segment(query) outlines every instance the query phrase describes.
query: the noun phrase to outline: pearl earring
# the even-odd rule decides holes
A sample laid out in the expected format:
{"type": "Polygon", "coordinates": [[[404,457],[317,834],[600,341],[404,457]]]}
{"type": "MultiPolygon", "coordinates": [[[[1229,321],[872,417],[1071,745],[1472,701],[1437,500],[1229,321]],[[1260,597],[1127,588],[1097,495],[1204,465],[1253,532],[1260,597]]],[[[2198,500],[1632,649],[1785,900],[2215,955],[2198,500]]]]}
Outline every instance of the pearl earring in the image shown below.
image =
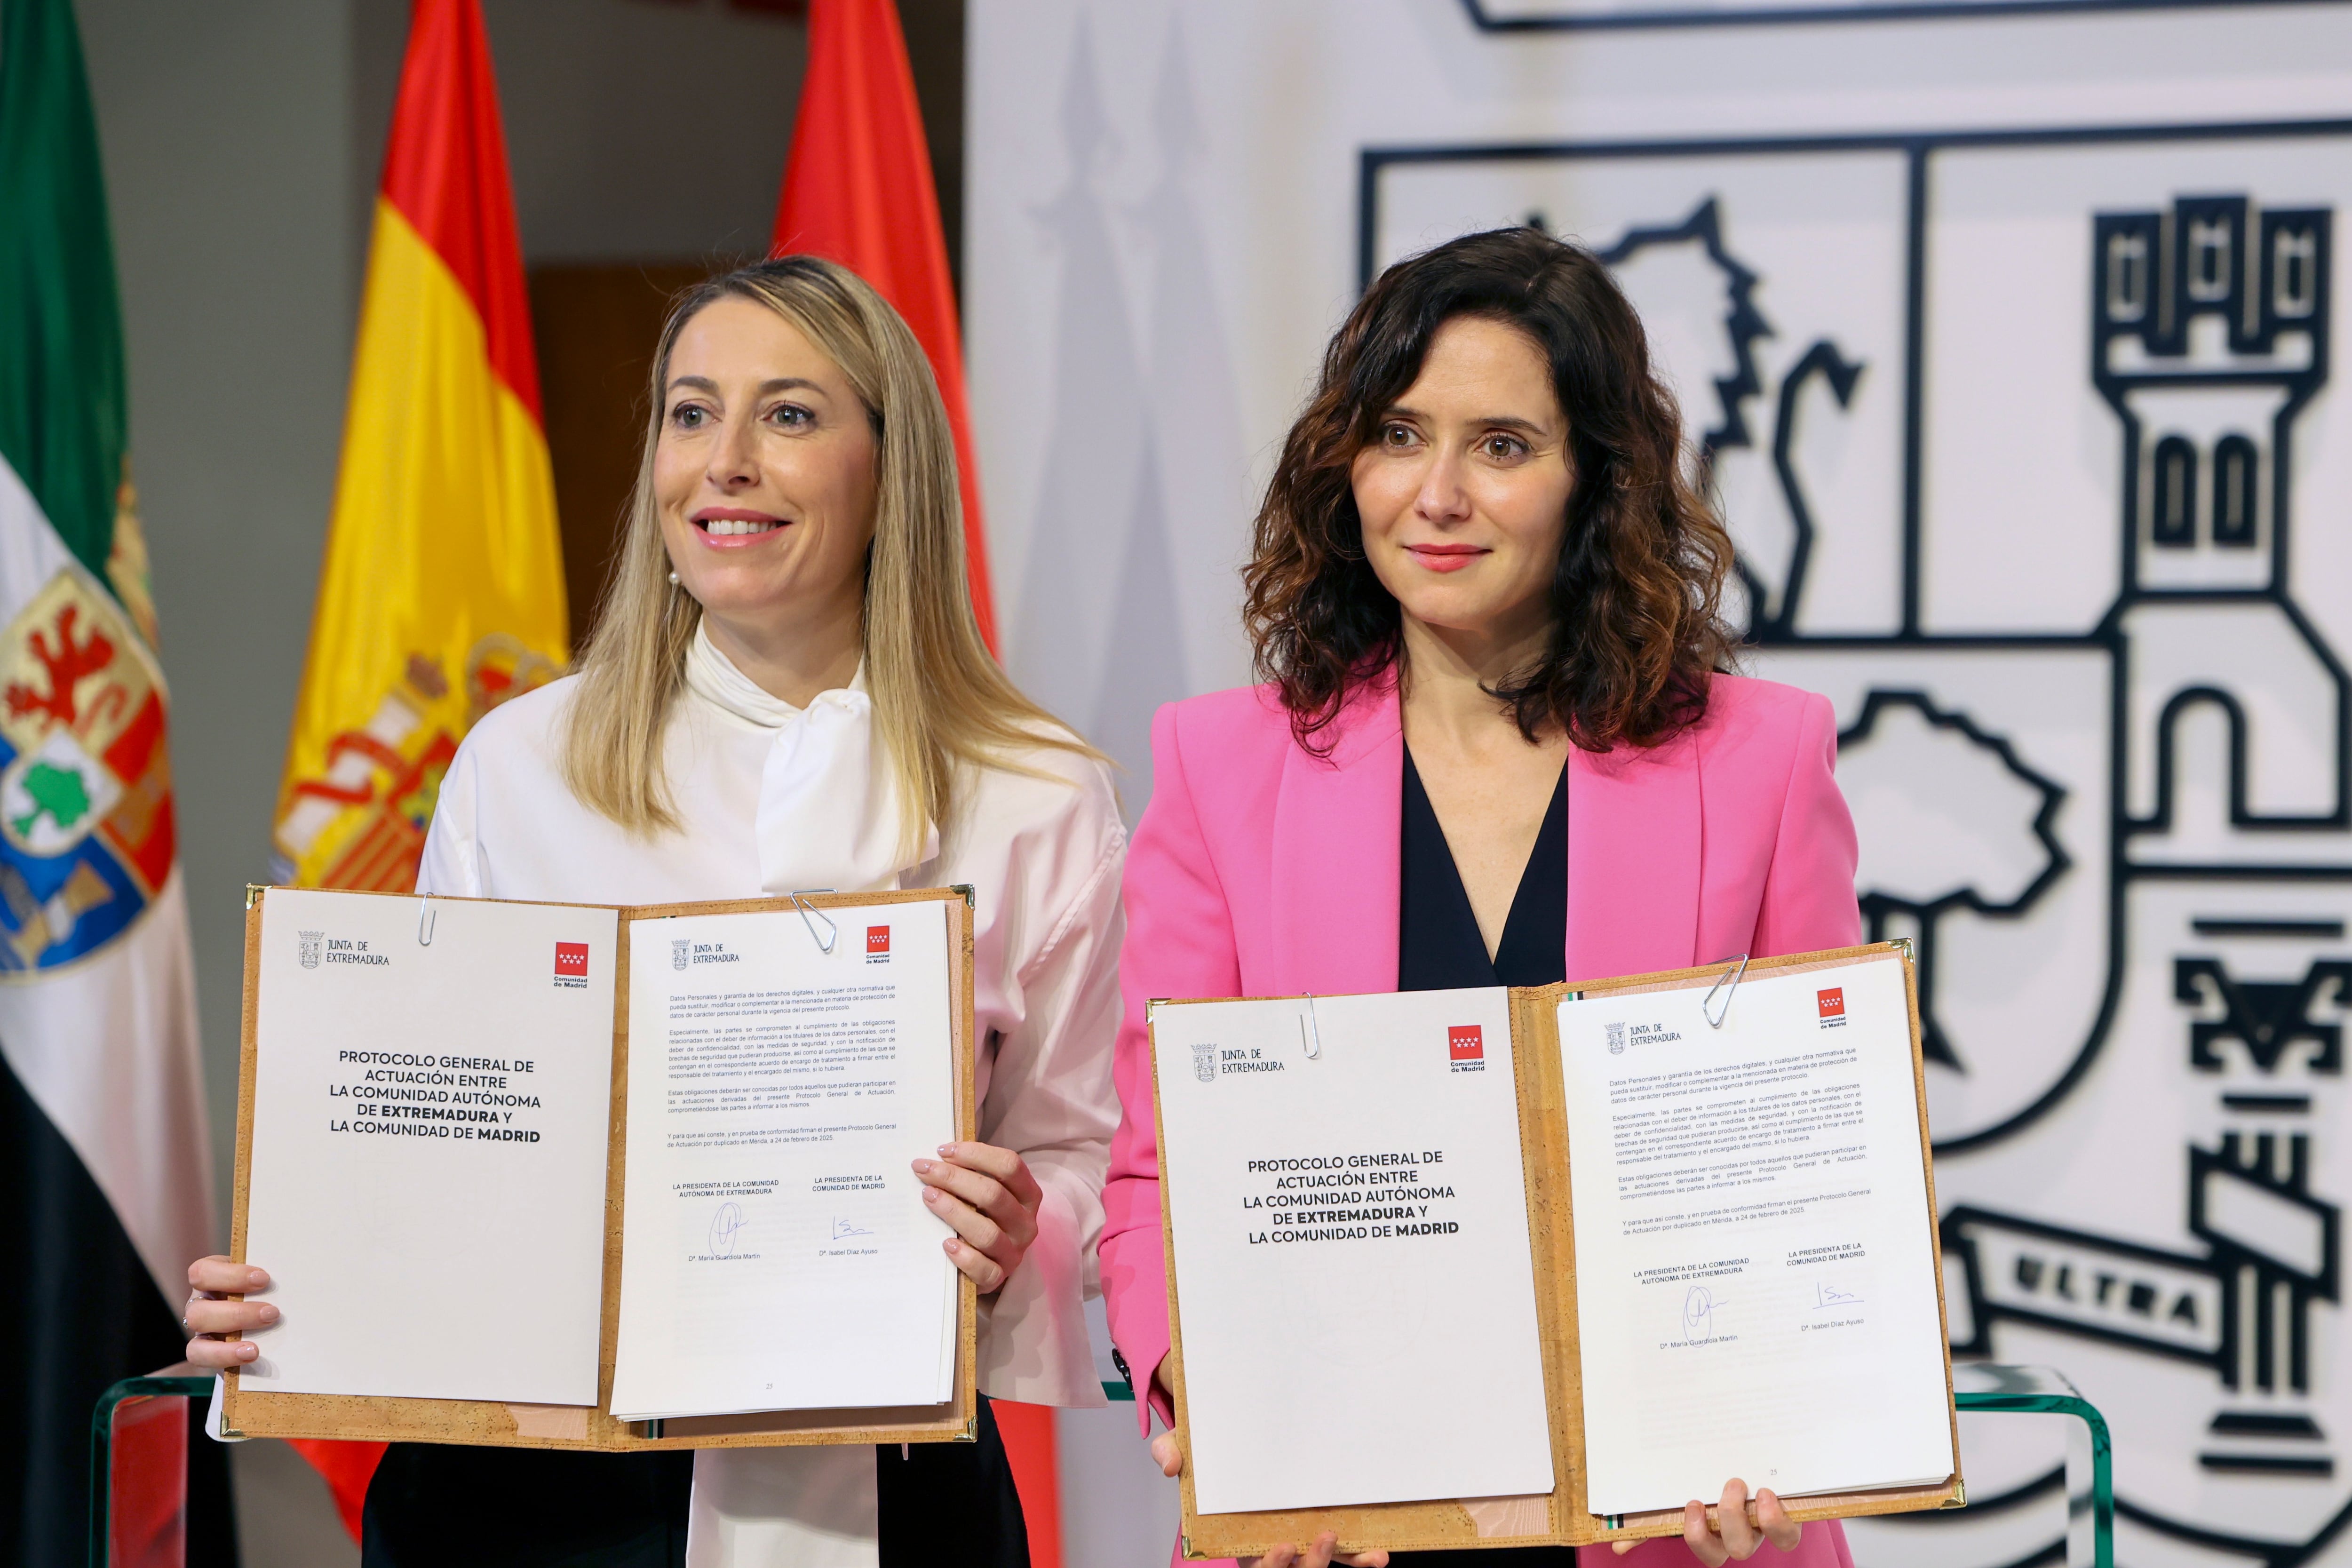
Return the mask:
{"type": "Polygon", "coordinates": [[[672,586],[679,585],[680,578],[675,571],[671,571],[668,574],[668,581],[672,586]]]}

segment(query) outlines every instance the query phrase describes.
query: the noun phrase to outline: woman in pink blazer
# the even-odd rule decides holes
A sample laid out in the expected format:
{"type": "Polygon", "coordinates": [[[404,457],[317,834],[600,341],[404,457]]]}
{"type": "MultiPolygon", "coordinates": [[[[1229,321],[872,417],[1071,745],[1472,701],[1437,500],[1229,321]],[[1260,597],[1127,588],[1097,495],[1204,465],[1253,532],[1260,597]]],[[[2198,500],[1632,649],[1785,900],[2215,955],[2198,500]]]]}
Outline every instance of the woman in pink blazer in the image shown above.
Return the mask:
{"type": "MultiPolygon", "coordinates": [[[[1392,267],[1367,293],[1329,346],[1317,392],[1289,436],[1258,520],[1246,614],[1265,684],[1170,705],[1155,720],[1153,794],[1129,852],[1118,1086],[1126,1114],[1112,1148],[1100,1260],[1113,1339],[1150,1408],[1171,1414],[1162,1363],[1170,1344],[1145,1005],[1151,996],[1282,995],[1554,983],[1856,942],[1853,824],[1832,777],[1835,725],[1822,698],[1727,673],[1734,641],[1717,614],[1731,543],[1685,476],[1674,400],[1652,377],[1641,324],[1601,263],[1578,248],[1520,228],[1467,237],[1392,267]]],[[[1757,1553],[1807,1568],[1852,1568],[1840,1527],[1791,1523],[1777,1499],[1733,1479],[1722,1492],[1718,1530],[1694,1499],[1684,1538],[1634,1548],[1633,1564],[1720,1563],[1757,1553]]],[[[1397,1554],[1396,1564],[1565,1565],[1565,1550],[1397,1554]]],[[[1338,1554],[1328,1537],[1268,1553],[1263,1568],[1387,1563],[1388,1553],[1338,1554]]],[[[1153,1446],[1171,1475],[1183,1460],[1166,1433],[1153,1446]]]]}

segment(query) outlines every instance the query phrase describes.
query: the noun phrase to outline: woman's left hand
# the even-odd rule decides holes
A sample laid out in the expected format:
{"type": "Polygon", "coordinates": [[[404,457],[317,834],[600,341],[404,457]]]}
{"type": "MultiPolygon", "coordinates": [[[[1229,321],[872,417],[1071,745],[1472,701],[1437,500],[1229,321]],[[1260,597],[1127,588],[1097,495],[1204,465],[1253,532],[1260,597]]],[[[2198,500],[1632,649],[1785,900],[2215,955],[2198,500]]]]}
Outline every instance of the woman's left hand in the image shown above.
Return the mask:
{"type": "Polygon", "coordinates": [[[938,1160],[916,1159],[912,1168],[927,1187],[923,1199],[933,1214],[949,1224],[958,1234],[942,1244],[954,1263],[984,1294],[997,1291],[1020,1264],[1037,1234],[1036,1214],[1043,1192],[1021,1156],[1011,1150],[976,1142],[941,1144],[938,1160]]]}
{"type": "MultiPolygon", "coordinates": [[[[1800,1543],[1802,1526],[1790,1519],[1779,1498],[1768,1489],[1755,1493],[1757,1521],[1753,1525],[1748,1520],[1748,1491],[1745,1481],[1735,1478],[1725,1486],[1717,1509],[1717,1525],[1710,1527],[1705,1503],[1694,1499],[1685,1504],[1684,1540],[1695,1556],[1708,1568],[1718,1568],[1728,1561],[1746,1561],[1768,1542],[1781,1552],[1792,1550],[1800,1543]]],[[[1614,1543],[1614,1552],[1622,1556],[1639,1542],[1621,1542],[1614,1543]]]]}

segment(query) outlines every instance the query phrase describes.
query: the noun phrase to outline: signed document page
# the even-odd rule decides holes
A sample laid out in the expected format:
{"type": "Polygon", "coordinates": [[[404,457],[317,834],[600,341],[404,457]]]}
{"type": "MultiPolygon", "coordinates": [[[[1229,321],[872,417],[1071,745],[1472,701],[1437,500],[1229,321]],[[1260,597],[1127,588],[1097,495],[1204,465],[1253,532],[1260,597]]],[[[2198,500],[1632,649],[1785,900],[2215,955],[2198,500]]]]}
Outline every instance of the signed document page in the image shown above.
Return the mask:
{"type": "Polygon", "coordinates": [[[775,1410],[938,1405],[951,1398],[958,1277],[941,1245],[951,1231],[925,1206],[910,1163],[956,1137],[955,1057],[944,904],[902,903],[632,921],[621,1303],[612,1414],[622,1420],[775,1410]],[[829,953],[819,944],[828,918],[838,931],[829,953]]]}
{"type": "Polygon", "coordinates": [[[1498,989],[1155,1005],[1151,1017],[1194,1504],[1203,1513],[1548,1493],[1553,1487],[1507,993],[1498,989]]]}
{"type": "Polygon", "coordinates": [[[263,898],[258,941],[244,1258],[269,1271],[281,1321],[255,1334],[261,1356],[239,1378],[248,1391],[594,1405],[597,1386],[617,923],[612,909],[406,898],[275,888],[263,898]],[[421,1278],[445,1270],[465,1299],[461,1322],[417,1308],[421,1278]]]}
{"type": "Polygon", "coordinates": [[[1734,988],[1719,1030],[1702,1016],[1706,988],[1598,994],[1560,1004],[1559,1028],[1568,1117],[1590,1509],[1602,1516],[1682,1506],[1689,1498],[1713,1499],[1732,1476],[1790,1495],[1943,1481],[1955,1468],[1904,966],[1889,957],[1776,976],[1751,973],[1734,988]]]}

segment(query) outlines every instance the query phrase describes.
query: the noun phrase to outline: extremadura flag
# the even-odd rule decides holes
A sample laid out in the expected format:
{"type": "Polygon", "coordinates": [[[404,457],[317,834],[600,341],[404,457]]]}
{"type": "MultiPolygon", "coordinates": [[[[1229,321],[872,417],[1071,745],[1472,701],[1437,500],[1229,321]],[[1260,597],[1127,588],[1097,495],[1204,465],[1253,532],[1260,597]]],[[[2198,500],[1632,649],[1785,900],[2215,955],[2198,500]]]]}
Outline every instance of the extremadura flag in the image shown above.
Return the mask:
{"type": "MultiPolygon", "coordinates": [[[[0,1562],[47,1565],[87,1560],[91,1411],[109,1384],[178,1363],[187,1262],[212,1249],[211,1185],[184,896],[176,859],[167,713],[126,450],[126,374],[99,143],[70,0],[0,0],[0,1250],[22,1268],[0,1391],[0,1562]]],[[[232,1562],[221,1452],[205,1443],[193,1449],[188,1563],[232,1562]]]]}

